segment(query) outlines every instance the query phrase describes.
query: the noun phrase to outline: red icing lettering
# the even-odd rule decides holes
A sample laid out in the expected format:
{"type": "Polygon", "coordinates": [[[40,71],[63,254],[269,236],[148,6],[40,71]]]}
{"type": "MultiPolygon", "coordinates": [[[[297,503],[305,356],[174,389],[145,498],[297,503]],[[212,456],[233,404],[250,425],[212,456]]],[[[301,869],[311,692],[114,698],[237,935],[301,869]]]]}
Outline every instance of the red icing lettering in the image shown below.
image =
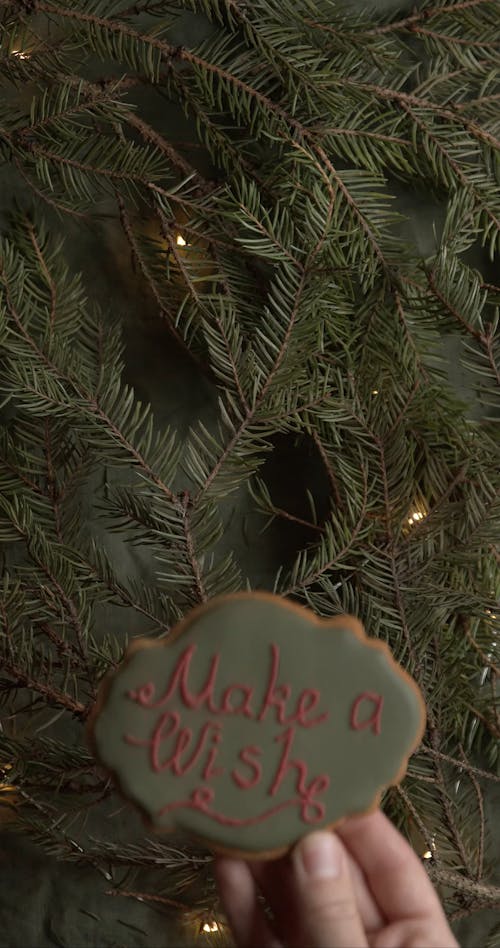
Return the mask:
{"type": "Polygon", "coordinates": [[[220,653],[213,655],[205,682],[198,694],[194,694],[189,688],[189,678],[196,645],[192,645],[185,649],[178,659],[165,692],[161,697],[155,700],[156,689],[154,683],[150,681],[137,688],[128,691],[127,696],[145,709],[156,710],[162,708],[172,699],[178,697],[186,709],[197,710],[204,705],[208,711],[214,714],[224,714],[241,715],[261,721],[265,720],[269,709],[275,709],[277,723],[284,725],[296,722],[306,728],[316,726],[327,719],[328,711],[313,718],[309,717],[317,707],[322,697],[317,689],[304,689],[298,699],[294,713],[287,718],[287,704],[291,696],[292,688],[290,684],[278,684],[280,657],[280,650],[278,644],[271,644],[271,663],[266,691],[259,713],[255,714],[252,704],[255,689],[250,685],[231,683],[224,689],[219,708],[215,700],[215,690],[220,661],[220,653]]]}
{"type": "Polygon", "coordinates": [[[315,794],[323,793],[329,786],[329,776],[324,774],[316,778],[307,786],[306,780],[308,773],[307,764],[301,760],[290,760],[290,753],[296,730],[290,726],[286,731],[276,737],[275,742],[284,742],[284,748],[274,780],[268,792],[271,796],[276,794],[288,773],[293,769],[297,770],[296,789],[300,796],[302,817],[305,822],[316,822],[324,818],[325,806],[314,799],[315,794]],[[314,809],[318,815],[316,819],[308,818],[308,812],[310,808],[314,809]]]}
{"type": "Polygon", "coordinates": [[[275,644],[271,644],[272,658],[271,670],[267,689],[261,710],[258,716],[258,720],[263,721],[269,708],[274,707],[278,708],[277,719],[280,724],[285,724],[286,704],[290,696],[291,690],[290,684],[280,685],[276,687],[279,669],[280,652],[279,647],[275,644]]]}
{"type": "MultiPolygon", "coordinates": [[[[148,746],[150,750],[150,761],[151,769],[158,774],[170,769],[175,776],[182,776],[191,770],[198,762],[206,746],[209,734],[212,729],[216,729],[216,737],[220,738],[219,732],[220,725],[210,722],[203,725],[194,748],[189,758],[183,761],[182,756],[191,746],[194,732],[189,728],[183,728],[176,734],[181,719],[177,712],[166,711],[160,717],[154,729],[152,737],[147,740],[140,740],[130,735],[125,735],[125,742],[135,746],[148,746]],[[176,735],[175,745],[172,752],[168,758],[160,760],[160,750],[165,741],[176,735]]],[[[214,757],[210,756],[206,768],[213,765],[214,757]]]]}
{"type": "Polygon", "coordinates": [[[315,689],[305,689],[301,694],[298,702],[295,714],[284,723],[290,723],[296,721],[304,727],[309,728],[317,725],[328,719],[328,711],[311,720],[306,720],[306,715],[315,709],[321,699],[321,695],[319,691],[315,689]]]}
{"type": "Polygon", "coordinates": [[[207,678],[203,687],[199,694],[195,696],[188,689],[188,678],[192,659],[196,649],[196,645],[190,645],[181,655],[172,674],[167,690],[162,697],[154,702],[155,688],[154,683],[150,682],[142,686],[136,691],[129,691],[128,696],[143,707],[151,709],[156,709],[164,706],[174,695],[176,688],[179,688],[180,698],[187,709],[197,709],[206,703],[207,709],[214,713],[218,711],[213,702],[213,694],[220,658],[220,654],[213,656],[207,678]]]}
{"type": "Polygon", "coordinates": [[[288,772],[293,768],[298,770],[299,789],[302,785],[307,775],[307,765],[302,761],[289,761],[289,755],[294,738],[295,732],[294,727],[289,727],[286,731],[276,737],[275,741],[284,743],[284,748],[274,780],[269,790],[269,795],[275,795],[288,772]]]}
{"type": "Polygon", "coordinates": [[[136,746],[148,746],[150,749],[150,760],[152,769],[158,774],[163,768],[158,759],[158,753],[161,743],[167,738],[175,734],[181,718],[177,712],[167,711],[161,715],[155,727],[152,737],[146,740],[140,740],[130,735],[125,735],[125,741],[129,744],[136,746]],[[170,728],[164,733],[164,727],[170,722],[170,728]]]}
{"type": "MultiPolygon", "coordinates": [[[[315,802],[309,802],[299,797],[288,800],[256,816],[243,819],[235,819],[211,809],[215,794],[212,787],[202,787],[193,791],[190,799],[178,801],[166,805],[160,810],[158,815],[162,815],[175,809],[188,808],[196,810],[222,825],[238,827],[255,825],[262,823],[271,818],[284,809],[293,806],[300,806],[302,818],[308,823],[318,823],[324,816],[324,806],[315,802]],[[306,811],[309,804],[316,808],[316,816],[308,816],[306,811]]],[[[318,778],[319,782],[324,778],[318,778]]]]}
{"type": "Polygon", "coordinates": [[[237,770],[233,770],[231,775],[235,783],[242,789],[250,789],[259,784],[262,776],[262,765],[254,758],[261,755],[262,751],[258,746],[251,745],[242,749],[239,753],[238,757],[241,762],[251,768],[253,772],[252,777],[244,778],[237,770]]]}
{"type": "Polygon", "coordinates": [[[193,733],[190,728],[183,728],[179,733],[174,751],[170,758],[163,762],[161,766],[162,771],[170,767],[175,776],[182,776],[191,770],[197,763],[205,747],[209,733],[213,725],[209,722],[203,726],[198,737],[198,740],[190,757],[183,762],[181,758],[184,753],[191,745],[193,733]]]}
{"type": "Polygon", "coordinates": [[[213,725],[219,729],[212,736],[212,747],[209,754],[208,759],[203,771],[202,776],[204,780],[208,780],[214,777],[224,775],[225,769],[221,767],[214,768],[214,766],[219,750],[219,746],[222,741],[222,736],[220,732],[220,725],[213,725]]]}
{"type": "Polygon", "coordinates": [[[252,718],[254,713],[250,703],[254,694],[254,689],[248,686],[237,684],[232,684],[224,691],[220,711],[222,713],[242,714],[248,717],[252,718]],[[242,702],[238,707],[234,708],[231,702],[232,693],[240,691],[244,697],[242,702]]]}
{"type": "Polygon", "coordinates": [[[380,694],[373,692],[362,692],[355,700],[352,706],[350,716],[350,727],[355,730],[359,731],[371,727],[374,734],[380,735],[381,731],[381,718],[384,699],[380,694]],[[374,706],[372,713],[369,717],[360,721],[358,718],[359,709],[364,701],[370,701],[374,706]]]}

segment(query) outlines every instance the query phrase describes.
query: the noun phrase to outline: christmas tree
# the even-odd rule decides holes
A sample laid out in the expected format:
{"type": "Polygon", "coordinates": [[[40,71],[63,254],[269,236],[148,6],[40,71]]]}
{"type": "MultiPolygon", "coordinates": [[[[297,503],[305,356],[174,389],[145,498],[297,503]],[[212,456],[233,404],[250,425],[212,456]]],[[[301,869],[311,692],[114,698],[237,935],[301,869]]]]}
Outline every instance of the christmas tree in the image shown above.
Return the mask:
{"type": "MultiPolygon", "coordinates": [[[[178,915],[190,940],[216,940],[223,931],[207,852],[183,839],[149,836],[95,765],[83,732],[100,680],[136,635],[163,637],[186,611],[216,594],[262,587],[311,607],[319,616],[355,613],[413,675],[426,697],[429,729],[401,787],[387,791],[383,806],[421,854],[454,923],[467,918],[488,923],[488,945],[500,945],[491,817],[498,784],[499,473],[500,287],[494,270],[500,247],[499,3],[494,0],[460,0],[408,9],[314,0],[0,0],[0,142],[2,189],[0,264],[0,539],[1,545],[0,644],[2,813],[10,814],[8,830],[30,835],[47,854],[95,873],[110,908],[139,900],[143,919],[157,907],[178,915]]],[[[147,944],[132,938],[123,926],[113,934],[120,944],[147,944]]]]}

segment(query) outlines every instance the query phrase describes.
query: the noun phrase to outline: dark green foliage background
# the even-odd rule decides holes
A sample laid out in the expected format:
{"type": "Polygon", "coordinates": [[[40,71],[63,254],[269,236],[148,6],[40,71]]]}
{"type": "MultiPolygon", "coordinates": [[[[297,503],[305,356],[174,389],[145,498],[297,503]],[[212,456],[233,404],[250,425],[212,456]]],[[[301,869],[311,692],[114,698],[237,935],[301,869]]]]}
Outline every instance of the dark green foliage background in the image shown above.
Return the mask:
{"type": "MultiPolygon", "coordinates": [[[[214,896],[207,856],[182,840],[145,842],[139,819],[103,786],[87,755],[80,726],[97,680],[135,634],[164,634],[180,614],[207,594],[248,585],[294,595],[323,614],[354,610],[425,685],[435,727],[410,768],[403,795],[389,793],[387,810],[422,849],[435,835],[438,860],[430,867],[466,944],[498,943],[499,883],[492,829],[498,805],[498,710],[484,656],[493,654],[494,610],[500,595],[498,560],[498,333],[498,155],[489,140],[498,136],[498,3],[486,1],[470,11],[423,22],[456,43],[406,29],[386,38],[404,69],[401,78],[356,36],[361,2],[338,9],[326,2],[235,4],[233,12],[298,11],[349,34],[331,41],[332,78],[342,69],[368,83],[387,69],[390,87],[411,95],[433,75],[424,97],[441,102],[442,115],[404,99],[410,112],[365,90],[343,92],[321,119],[309,73],[320,83],[317,62],[295,49],[300,70],[286,74],[291,38],[281,40],[281,81],[228,50],[203,52],[290,109],[295,84],[301,92],[293,107],[303,121],[311,94],[311,134],[330,124],[405,139],[406,147],[346,132],[324,145],[381,242],[383,263],[357,217],[336,194],[336,226],[324,226],[326,183],[309,152],[296,161],[295,146],[306,141],[238,90],[200,76],[207,113],[223,130],[224,148],[210,157],[196,142],[202,127],[151,80],[160,66],[153,47],[109,38],[105,29],[81,26],[43,8],[56,7],[110,19],[126,6],[88,0],[26,5],[0,2],[0,42],[1,369],[0,534],[3,573],[0,762],[16,761],[8,778],[25,793],[20,815],[35,843],[6,831],[0,840],[0,945],[140,945],[189,944],[198,937],[197,906],[213,909],[214,896]],[[153,411],[155,432],[173,431],[179,451],[165,440],[150,466],[172,490],[171,503],[108,424],[98,422],[77,390],[46,368],[11,317],[14,286],[22,322],[57,367],[101,397],[110,418],[142,455],[155,455],[123,386],[153,411]],[[184,507],[186,489],[195,497],[242,416],[228,351],[236,361],[248,403],[254,380],[271,376],[270,397],[198,504],[184,507]],[[318,254],[322,272],[310,280],[288,339],[296,265],[314,244],[315,230],[326,235],[318,254]],[[167,194],[184,176],[133,116],[157,131],[200,175],[179,188],[184,206],[167,194]],[[194,908],[186,922],[178,910],[107,894],[114,888],[177,899],[194,908]],[[467,115],[486,135],[478,138],[455,119],[468,98],[493,98],[467,115]],[[138,75],[147,80],[107,98],[100,80],[138,75]],[[237,317],[217,308],[223,299],[217,267],[231,285],[237,317]],[[470,765],[490,774],[491,779],[433,758],[435,750],[460,761],[462,749],[470,765]],[[29,683],[48,684],[76,704],[73,713],[29,683]],[[67,442],[75,452],[58,458],[54,483],[47,466],[47,430],[54,458],[67,442]],[[81,112],[74,118],[75,90],[64,79],[77,74],[95,85],[79,89],[81,112]],[[434,511],[425,523],[410,531],[406,519],[416,506],[434,511]],[[193,245],[175,256],[166,243],[181,230],[193,245]],[[232,247],[213,265],[210,242],[228,236],[232,247]],[[56,522],[51,489],[71,481],[56,522]],[[101,169],[90,174],[60,162],[54,153],[101,169]],[[291,174],[312,192],[309,204],[293,194],[291,174]],[[18,48],[41,49],[25,62],[12,54],[18,48]],[[270,287],[279,267],[284,275],[271,303],[270,287]],[[57,319],[50,331],[53,286],[57,289],[57,319]],[[39,591],[56,585],[64,595],[42,597],[39,591]],[[259,323],[252,362],[246,348],[259,323]],[[60,90],[43,101],[43,87],[60,90]],[[164,189],[153,196],[144,181],[164,189]],[[187,281],[180,264],[192,261],[187,281]],[[221,399],[230,420],[221,424],[221,399]],[[44,498],[27,483],[33,476],[44,498]]],[[[230,2],[185,0],[162,38],[190,50],[237,29],[230,2]]],[[[265,65],[278,39],[257,26],[237,34],[265,65]]],[[[370,27],[413,14],[389,1],[371,8],[370,27]]],[[[162,19],[142,14],[129,22],[144,34],[161,28],[162,19]]]]}

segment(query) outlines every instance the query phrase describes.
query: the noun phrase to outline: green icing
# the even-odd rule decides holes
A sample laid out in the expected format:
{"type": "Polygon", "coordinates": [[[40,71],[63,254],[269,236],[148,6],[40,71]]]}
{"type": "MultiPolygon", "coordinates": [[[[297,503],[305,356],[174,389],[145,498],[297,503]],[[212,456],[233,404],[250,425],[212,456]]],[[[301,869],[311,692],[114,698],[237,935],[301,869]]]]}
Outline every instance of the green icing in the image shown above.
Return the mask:
{"type": "MultiPolygon", "coordinates": [[[[94,739],[99,758],[116,776],[125,795],[139,805],[157,827],[177,826],[216,845],[248,852],[279,849],[290,846],[305,833],[370,807],[379,789],[391,783],[419,738],[422,726],[422,707],[419,695],[384,652],[359,639],[348,627],[332,628],[315,622],[305,610],[289,610],[278,597],[265,599],[243,596],[213,601],[174,641],[136,650],[114,675],[94,727],[94,739]],[[195,647],[187,678],[188,691],[196,697],[206,684],[214,655],[221,655],[212,695],[213,707],[220,708],[225,690],[231,685],[244,685],[253,691],[251,703],[257,717],[266,697],[272,665],[271,643],[279,646],[279,670],[276,686],[287,684],[292,691],[286,705],[286,719],[294,714],[303,689],[316,689],[321,693],[317,706],[311,709],[312,697],[304,698],[303,719],[308,722],[327,712],[327,719],[313,726],[279,724],[276,707],[269,707],[262,721],[239,714],[217,713],[204,706],[197,709],[186,708],[178,682],[171,699],[158,709],[143,707],[128,695],[150,682],[155,686],[155,702],[165,695],[174,671],[189,645],[195,647]],[[192,741],[179,756],[180,767],[188,762],[207,722],[212,724],[195,765],[184,775],[173,774],[171,765],[158,774],[152,767],[152,737],[163,713],[170,711],[180,714],[177,728],[156,746],[159,764],[170,760],[181,729],[190,728],[192,741]],[[294,727],[290,758],[305,763],[304,786],[327,774],[329,786],[312,797],[325,811],[318,823],[313,819],[322,813],[318,806],[302,807],[298,787],[301,768],[290,766],[274,796],[269,791],[276,782],[288,727],[294,727]],[[379,735],[371,726],[356,731],[349,722],[354,701],[365,691],[383,696],[379,735]],[[160,815],[162,808],[180,801],[188,801],[197,788],[212,788],[209,810],[229,821],[252,821],[245,825],[227,825],[192,807],[179,807],[160,815]],[[239,753],[250,746],[260,748],[261,780],[249,789],[240,789],[231,773],[236,770],[247,780],[257,777],[255,769],[239,760],[239,753]],[[213,766],[224,770],[209,779],[202,779],[218,724],[222,738],[213,766]],[[145,743],[133,745],[125,741],[125,734],[145,743]],[[267,818],[261,816],[277,807],[282,807],[267,818]],[[295,798],[299,803],[282,806],[295,798]]],[[[375,704],[366,698],[359,708],[358,723],[367,720],[375,710],[375,704]]],[[[243,694],[233,694],[233,707],[242,705],[243,694]]],[[[169,716],[164,727],[174,725],[169,716]]]]}

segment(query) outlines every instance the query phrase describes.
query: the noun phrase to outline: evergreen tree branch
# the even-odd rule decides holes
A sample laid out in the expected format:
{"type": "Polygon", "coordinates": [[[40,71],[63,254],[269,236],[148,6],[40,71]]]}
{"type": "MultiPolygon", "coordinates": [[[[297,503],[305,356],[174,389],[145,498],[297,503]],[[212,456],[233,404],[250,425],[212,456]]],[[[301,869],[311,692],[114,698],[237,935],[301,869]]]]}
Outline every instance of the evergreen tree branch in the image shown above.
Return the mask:
{"type": "Polygon", "coordinates": [[[443,307],[457,322],[461,327],[478,342],[483,346],[486,340],[485,334],[480,332],[468,323],[458,309],[451,304],[449,300],[444,297],[437,285],[433,271],[429,269],[426,273],[428,284],[433,294],[439,301],[443,307]]]}
{"type": "MultiPolygon", "coordinates": [[[[405,806],[419,831],[426,846],[429,851],[434,852],[433,839],[433,835],[424,823],[413,803],[409,795],[401,784],[394,788],[397,795],[402,799],[405,806]]],[[[439,866],[439,857],[437,851],[434,855],[435,862],[439,866]]]]}
{"type": "Polygon", "coordinates": [[[433,18],[449,14],[453,16],[457,13],[459,13],[466,9],[476,8],[482,6],[492,6],[492,0],[460,0],[456,3],[444,4],[433,7],[426,6],[417,12],[398,20],[363,31],[363,35],[378,35],[395,32],[401,30],[408,30],[413,31],[417,25],[423,22],[427,22],[433,18]]]}
{"type": "MultiPolygon", "coordinates": [[[[448,791],[446,785],[444,777],[441,758],[435,755],[434,760],[436,779],[436,784],[440,794],[443,810],[447,825],[452,836],[463,866],[470,878],[473,876],[473,869],[466,851],[461,833],[455,820],[448,791]]],[[[431,719],[430,734],[431,744],[435,750],[439,750],[440,736],[431,719]]]]}
{"type": "Polygon", "coordinates": [[[81,220],[85,220],[89,215],[76,210],[49,197],[45,194],[35,185],[18,159],[15,157],[13,162],[17,170],[34,195],[58,213],[67,214],[81,220]]]}
{"type": "Polygon", "coordinates": [[[131,251],[132,257],[144,279],[158,307],[159,314],[164,318],[169,332],[182,352],[206,375],[211,376],[209,366],[200,360],[185,341],[175,326],[173,314],[167,309],[156,280],[150,270],[137,241],[124,200],[119,193],[115,190],[121,224],[131,251]]]}
{"type": "Polygon", "coordinates": [[[81,667],[81,659],[78,651],[73,643],[64,639],[50,626],[48,622],[40,622],[37,627],[52,643],[55,647],[58,653],[68,661],[70,665],[76,669],[81,667]]]}
{"type": "MultiPolygon", "coordinates": [[[[161,480],[148,464],[137,449],[124,437],[117,426],[101,407],[97,398],[78,384],[70,377],[59,369],[40,347],[32,336],[27,332],[20,315],[14,305],[9,291],[8,284],[4,281],[4,290],[9,312],[19,333],[33,352],[46,366],[55,377],[60,377],[81,400],[86,403],[91,414],[98,418],[112,433],[117,441],[160,490],[170,502],[176,504],[176,496],[161,480]]],[[[0,269],[0,276],[3,275],[0,269]]]]}
{"type": "MultiPolygon", "coordinates": [[[[177,48],[149,34],[143,35],[127,25],[118,21],[101,17],[74,9],[65,9],[56,4],[48,3],[43,0],[33,0],[37,12],[50,14],[94,26],[122,36],[128,36],[145,43],[159,52],[167,62],[183,62],[201,69],[207,73],[212,73],[221,80],[226,81],[235,89],[255,100],[271,115],[275,116],[286,127],[293,129],[309,147],[312,154],[316,155],[322,169],[329,174],[353,212],[377,259],[387,274],[391,272],[371,224],[360,208],[324,150],[317,142],[315,135],[297,119],[263,93],[224,68],[208,61],[185,48],[177,48]]],[[[80,171],[98,174],[99,169],[66,156],[60,156],[36,144],[33,151],[41,156],[80,171]]],[[[137,178],[129,173],[105,167],[102,171],[104,176],[117,180],[137,182],[137,178]]],[[[0,0],[0,7],[9,5],[11,0],[0,0]]],[[[290,139],[291,146],[301,148],[300,143],[290,139]]]]}
{"type": "Polygon", "coordinates": [[[57,299],[57,293],[56,286],[52,278],[50,273],[32,224],[26,217],[25,224],[43,275],[50,292],[49,336],[50,338],[54,331],[54,327],[56,315],[57,299]]]}
{"type": "Polygon", "coordinates": [[[20,522],[14,522],[13,526],[25,542],[27,551],[32,561],[48,579],[64,611],[68,617],[70,624],[74,631],[78,650],[79,659],[85,672],[90,691],[91,697],[95,697],[96,691],[94,677],[89,663],[84,631],[77,608],[73,599],[64,589],[54,572],[36,551],[33,539],[20,522]]]}
{"type": "Polygon", "coordinates": [[[500,49],[500,42],[491,42],[476,40],[469,40],[422,27],[415,27],[410,31],[420,35],[429,37],[435,40],[451,46],[454,44],[472,49],[489,49],[497,51],[500,49]]]}
{"type": "MultiPolygon", "coordinates": [[[[1,668],[14,682],[16,688],[26,688],[42,696],[52,705],[68,710],[77,717],[84,718],[88,712],[88,708],[65,693],[60,691],[51,684],[46,684],[28,674],[14,662],[3,656],[1,660],[1,668]]],[[[10,627],[4,603],[0,599],[0,615],[5,637],[13,641],[13,631],[10,627]]]]}
{"type": "Polygon", "coordinates": [[[272,513],[288,521],[296,523],[301,526],[317,532],[324,533],[324,527],[290,513],[282,508],[273,506],[272,509],[272,513]]]}
{"type": "MultiPolygon", "coordinates": [[[[500,232],[500,221],[487,202],[477,187],[456,160],[452,156],[448,147],[432,132],[424,121],[418,117],[412,108],[402,101],[400,106],[408,115],[416,127],[420,129],[427,140],[431,143],[433,147],[442,157],[453,172],[457,179],[463,186],[472,193],[478,206],[489,217],[497,232],[500,232]]],[[[495,147],[500,149],[500,140],[495,143],[495,147]]]]}
{"type": "Polygon", "coordinates": [[[444,885],[466,895],[478,897],[485,904],[492,908],[500,905],[500,887],[492,886],[477,882],[471,878],[467,878],[456,872],[444,869],[439,869],[433,866],[428,866],[428,872],[433,882],[438,885],[444,885]]]}
{"type": "Polygon", "coordinates": [[[343,510],[343,506],[337,481],[333,467],[325,449],[317,429],[313,429],[311,433],[314,442],[317,448],[325,468],[332,490],[335,503],[338,509],[343,510]]]}
{"type": "Polygon", "coordinates": [[[291,585],[284,590],[280,590],[280,594],[284,597],[289,597],[298,593],[317,582],[320,578],[330,571],[344,559],[354,546],[355,542],[365,523],[368,503],[368,479],[366,470],[362,468],[363,488],[363,494],[360,511],[357,520],[350,533],[348,542],[329,560],[319,568],[314,570],[298,582],[291,585]]]}
{"type": "Polygon", "coordinates": [[[112,889],[105,892],[107,896],[132,898],[142,902],[148,902],[162,905],[179,910],[185,913],[192,911],[192,907],[187,904],[174,899],[169,898],[165,896],[151,893],[130,891],[119,889],[112,889]]]}
{"type": "Polygon", "coordinates": [[[399,552],[396,538],[393,532],[393,520],[394,514],[391,499],[386,458],[386,446],[381,438],[375,435],[375,442],[379,451],[381,476],[383,491],[385,514],[384,518],[385,532],[385,550],[383,551],[389,562],[389,567],[393,583],[394,597],[394,602],[396,610],[404,636],[407,650],[410,657],[413,671],[425,696],[425,689],[422,678],[421,665],[417,658],[408,622],[399,575],[399,552]]]}
{"type": "Polygon", "coordinates": [[[183,527],[186,540],[187,553],[193,576],[197,600],[200,602],[205,602],[209,599],[203,581],[200,565],[197,559],[189,513],[189,508],[192,503],[190,497],[189,492],[185,491],[181,500],[183,515],[183,527]]]}
{"type": "MultiPolygon", "coordinates": [[[[473,785],[477,800],[480,823],[479,830],[479,837],[477,859],[476,882],[480,882],[483,876],[485,843],[486,823],[484,804],[484,796],[478,780],[475,774],[471,770],[468,774],[469,779],[473,785]]],[[[461,744],[460,746],[460,754],[465,763],[467,763],[467,757],[461,744]]]]}

